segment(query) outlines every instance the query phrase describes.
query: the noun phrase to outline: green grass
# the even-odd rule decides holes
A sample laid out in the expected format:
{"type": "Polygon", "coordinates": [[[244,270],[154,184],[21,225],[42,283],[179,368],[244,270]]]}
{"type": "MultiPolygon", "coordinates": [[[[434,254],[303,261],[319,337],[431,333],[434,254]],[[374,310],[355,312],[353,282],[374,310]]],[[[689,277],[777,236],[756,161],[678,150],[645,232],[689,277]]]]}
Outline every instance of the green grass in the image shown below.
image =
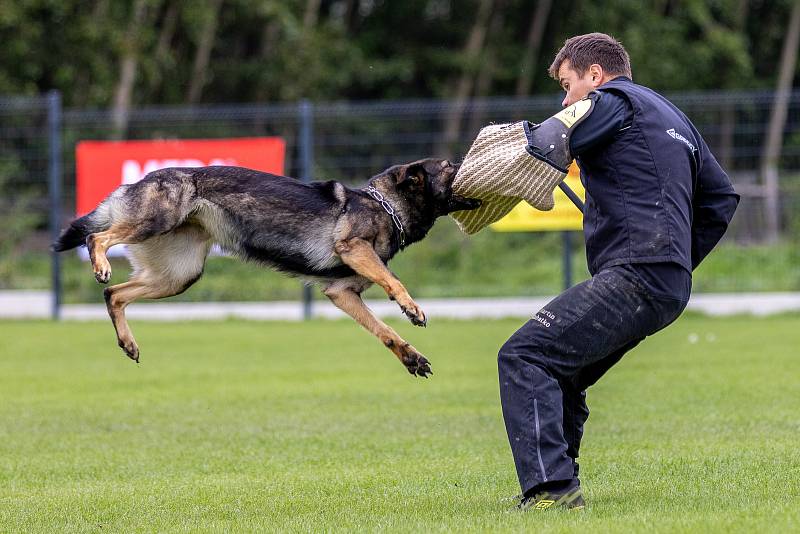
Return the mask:
{"type": "Polygon", "coordinates": [[[267,323],[236,321],[169,324],[133,322],[142,351],[142,364],[133,364],[117,349],[110,323],[0,322],[0,532],[231,532],[254,531],[552,532],[785,532],[800,529],[800,414],[800,331],[797,316],[715,319],[689,315],[635,349],[589,392],[590,416],[582,450],[582,476],[589,506],[584,512],[512,513],[502,499],[519,491],[498,405],[496,350],[519,325],[518,321],[461,322],[433,321],[424,331],[402,323],[392,324],[432,360],[435,375],[429,380],[413,379],[379,343],[351,322],[267,323]]]}

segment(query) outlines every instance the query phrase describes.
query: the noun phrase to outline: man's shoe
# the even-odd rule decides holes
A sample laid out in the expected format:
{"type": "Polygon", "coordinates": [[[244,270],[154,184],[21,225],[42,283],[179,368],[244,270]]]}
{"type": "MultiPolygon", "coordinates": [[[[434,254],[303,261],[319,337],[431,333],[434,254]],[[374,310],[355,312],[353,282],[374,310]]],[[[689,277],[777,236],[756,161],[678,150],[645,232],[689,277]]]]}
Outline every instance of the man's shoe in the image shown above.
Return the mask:
{"type": "Polygon", "coordinates": [[[559,507],[576,510],[583,509],[585,504],[581,487],[579,486],[564,493],[559,493],[544,491],[538,493],[531,497],[523,498],[518,507],[521,511],[530,510],[541,510],[559,507]]]}

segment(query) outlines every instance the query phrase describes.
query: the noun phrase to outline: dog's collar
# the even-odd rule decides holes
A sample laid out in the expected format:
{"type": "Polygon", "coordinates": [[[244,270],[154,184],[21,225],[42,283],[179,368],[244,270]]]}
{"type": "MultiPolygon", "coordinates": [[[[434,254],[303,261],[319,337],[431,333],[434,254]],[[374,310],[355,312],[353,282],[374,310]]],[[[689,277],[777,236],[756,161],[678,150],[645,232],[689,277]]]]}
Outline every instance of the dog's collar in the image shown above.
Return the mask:
{"type": "Polygon", "coordinates": [[[390,216],[395,226],[399,232],[399,240],[401,249],[405,247],[405,232],[401,222],[393,207],[383,195],[374,186],[370,185],[364,190],[373,198],[377,201],[390,216]]]}

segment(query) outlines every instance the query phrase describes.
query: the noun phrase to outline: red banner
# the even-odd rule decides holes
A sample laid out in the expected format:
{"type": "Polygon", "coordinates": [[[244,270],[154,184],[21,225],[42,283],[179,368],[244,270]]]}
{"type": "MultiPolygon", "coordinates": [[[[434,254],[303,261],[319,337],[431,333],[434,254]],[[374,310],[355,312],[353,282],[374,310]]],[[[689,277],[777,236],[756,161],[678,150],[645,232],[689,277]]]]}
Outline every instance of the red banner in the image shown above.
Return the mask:
{"type": "Polygon", "coordinates": [[[118,186],[138,181],[152,171],[168,167],[198,167],[212,165],[225,165],[240,166],[275,174],[284,174],[285,144],[283,138],[273,137],[250,138],[199,140],[119,141],[83,141],[78,143],[76,151],[76,214],[80,216],[90,212],[118,186]]]}

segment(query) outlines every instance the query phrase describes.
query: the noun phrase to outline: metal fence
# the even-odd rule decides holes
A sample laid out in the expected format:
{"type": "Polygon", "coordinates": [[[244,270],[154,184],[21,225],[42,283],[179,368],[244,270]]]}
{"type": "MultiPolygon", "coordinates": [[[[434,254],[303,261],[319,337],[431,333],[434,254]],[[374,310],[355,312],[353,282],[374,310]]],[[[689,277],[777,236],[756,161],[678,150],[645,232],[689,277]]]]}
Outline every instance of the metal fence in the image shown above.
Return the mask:
{"type": "MultiPolygon", "coordinates": [[[[282,136],[287,142],[287,175],[359,183],[389,165],[429,155],[462,157],[481,126],[490,122],[506,122],[523,119],[542,120],[560,109],[560,95],[524,99],[497,98],[472,101],[464,105],[446,101],[416,101],[186,107],[157,107],[131,111],[125,137],[129,139],[204,138],[271,135],[282,136]],[[457,135],[447,140],[447,125],[456,124],[457,135]],[[302,137],[304,125],[307,137],[302,137]]],[[[774,94],[770,92],[729,92],[725,93],[684,93],[668,95],[694,122],[746,200],[737,216],[732,235],[739,241],[758,242],[765,237],[764,190],[759,183],[758,170],[774,94]]],[[[64,114],[64,176],[66,209],[74,206],[74,144],[81,139],[110,139],[114,134],[110,111],[67,110],[64,114]]],[[[797,204],[793,183],[795,171],[800,170],[800,90],[791,95],[781,164],[785,193],[782,197],[782,226],[785,230],[797,204]]]]}
{"type": "MultiPolygon", "coordinates": [[[[54,256],[49,274],[32,281],[21,267],[27,254],[36,252],[47,256],[49,236],[55,233],[62,218],[62,181],[61,126],[62,106],[59,92],[52,92],[45,96],[0,98],[0,288],[11,285],[36,285],[49,282],[50,287],[58,290],[59,259],[54,256]]],[[[60,291],[54,289],[52,308],[55,317],[60,306],[60,291]]]]}
{"type": "MultiPolygon", "coordinates": [[[[462,157],[482,124],[526,119],[540,121],[559,110],[561,96],[555,95],[530,98],[495,98],[472,101],[463,105],[440,100],[377,102],[175,107],[155,107],[131,110],[122,136],[126,139],[215,138],[254,136],[281,136],[287,143],[286,173],[292,176],[360,183],[389,165],[430,155],[462,157]]],[[[27,285],[15,261],[29,252],[45,254],[54,229],[63,225],[75,211],[75,146],[78,141],[111,139],[120,135],[114,128],[110,110],[61,109],[57,92],[41,98],[0,98],[0,289],[27,285]]],[[[765,238],[766,214],[763,187],[759,184],[758,169],[774,94],[769,92],[675,93],[667,96],[692,119],[744,197],[728,239],[757,244],[765,238]]],[[[781,160],[780,228],[786,235],[798,227],[800,205],[800,90],[791,94],[781,160]]],[[[41,277],[31,283],[31,287],[41,287],[41,277]]]]}

